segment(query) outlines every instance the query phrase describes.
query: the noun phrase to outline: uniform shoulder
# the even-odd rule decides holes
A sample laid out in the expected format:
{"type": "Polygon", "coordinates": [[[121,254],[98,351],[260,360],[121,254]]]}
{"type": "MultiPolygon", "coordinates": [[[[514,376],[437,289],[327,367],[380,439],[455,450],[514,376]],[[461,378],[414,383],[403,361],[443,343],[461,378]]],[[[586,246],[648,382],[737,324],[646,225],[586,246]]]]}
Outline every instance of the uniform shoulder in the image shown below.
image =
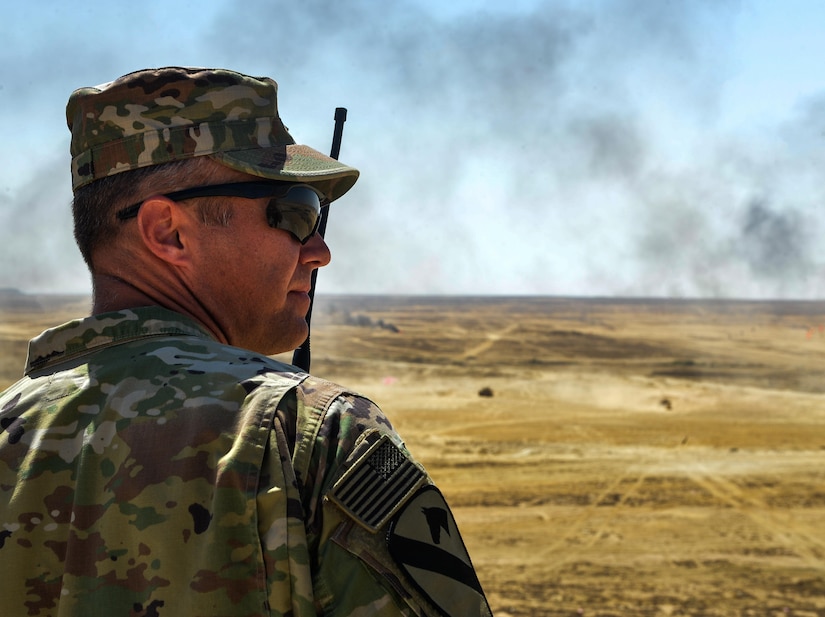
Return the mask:
{"type": "Polygon", "coordinates": [[[355,390],[334,382],[308,375],[297,388],[297,396],[300,406],[311,407],[315,409],[322,410],[325,417],[325,423],[346,424],[352,425],[359,433],[371,428],[378,428],[390,432],[394,432],[392,426],[381,408],[371,399],[355,390]]]}

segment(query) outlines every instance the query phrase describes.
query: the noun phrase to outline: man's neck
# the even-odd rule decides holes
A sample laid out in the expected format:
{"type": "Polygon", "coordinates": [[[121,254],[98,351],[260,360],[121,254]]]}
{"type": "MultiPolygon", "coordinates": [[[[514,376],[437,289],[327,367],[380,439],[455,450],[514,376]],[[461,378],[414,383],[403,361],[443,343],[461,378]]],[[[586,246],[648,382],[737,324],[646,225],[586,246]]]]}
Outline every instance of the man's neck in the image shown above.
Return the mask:
{"type": "Polygon", "coordinates": [[[148,306],[158,306],[190,317],[212,333],[217,340],[225,343],[228,342],[219,325],[199,302],[184,302],[151,286],[143,286],[136,282],[128,281],[111,274],[96,274],[92,277],[93,293],[92,314],[98,314],[132,308],[148,306]]]}

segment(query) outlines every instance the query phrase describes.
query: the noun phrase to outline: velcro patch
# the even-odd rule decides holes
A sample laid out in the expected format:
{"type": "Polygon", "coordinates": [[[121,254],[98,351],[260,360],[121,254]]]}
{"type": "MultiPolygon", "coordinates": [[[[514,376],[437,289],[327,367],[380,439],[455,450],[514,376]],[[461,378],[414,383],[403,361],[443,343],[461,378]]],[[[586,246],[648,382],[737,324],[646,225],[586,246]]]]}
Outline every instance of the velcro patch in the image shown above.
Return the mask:
{"type": "Polygon", "coordinates": [[[419,591],[447,617],[492,615],[491,611],[451,512],[443,496],[435,486],[428,485],[422,488],[407,502],[392,521],[387,537],[387,545],[391,556],[417,587],[419,591]]]}
{"type": "Polygon", "coordinates": [[[335,484],[329,497],[362,526],[374,533],[385,524],[405,501],[409,497],[425,482],[426,476],[387,435],[383,435],[366,450],[335,484]]]}

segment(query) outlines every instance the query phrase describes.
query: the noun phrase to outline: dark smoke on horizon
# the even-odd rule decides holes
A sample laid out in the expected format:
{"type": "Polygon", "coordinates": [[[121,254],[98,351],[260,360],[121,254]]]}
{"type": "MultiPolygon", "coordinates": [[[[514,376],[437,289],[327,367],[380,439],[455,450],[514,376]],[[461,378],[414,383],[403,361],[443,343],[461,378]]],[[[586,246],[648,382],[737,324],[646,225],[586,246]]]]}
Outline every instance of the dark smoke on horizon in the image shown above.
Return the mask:
{"type": "MultiPolygon", "coordinates": [[[[825,195],[818,183],[825,101],[800,101],[797,116],[758,135],[727,134],[719,118],[725,83],[734,70],[728,44],[743,6],[740,2],[619,0],[590,3],[535,1],[528,10],[469,10],[456,19],[440,19],[421,2],[401,0],[380,7],[367,0],[307,0],[286,10],[281,3],[249,0],[242,11],[227,1],[203,35],[197,61],[275,77],[281,87],[281,112],[297,139],[323,149],[328,147],[332,109],[341,104],[351,109],[340,158],[362,169],[360,184],[331,214],[329,238],[334,251],[333,265],[319,277],[319,291],[358,293],[526,293],[564,295],[818,297],[823,291],[825,253],[817,250],[823,228],[815,212],[825,195]]],[[[15,192],[11,212],[34,207],[35,184],[15,192]]],[[[68,196],[56,201],[51,194],[52,207],[66,207],[68,196]]],[[[142,61],[131,60],[121,72],[138,68],[142,61]]],[[[13,249],[0,248],[6,264],[13,249]]]]}

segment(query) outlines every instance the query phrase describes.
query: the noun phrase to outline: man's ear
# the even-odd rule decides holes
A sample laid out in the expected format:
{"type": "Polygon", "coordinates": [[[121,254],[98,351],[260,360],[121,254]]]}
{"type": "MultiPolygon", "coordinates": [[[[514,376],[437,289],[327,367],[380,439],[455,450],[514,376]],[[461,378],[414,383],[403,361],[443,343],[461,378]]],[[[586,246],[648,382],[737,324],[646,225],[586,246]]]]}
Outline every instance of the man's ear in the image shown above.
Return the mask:
{"type": "Polygon", "coordinates": [[[144,244],[156,257],[173,265],[182,265],[189,261],[187,236],[186,231],[191,222],[182,209],[177,203],[161,196],[156,196],[145,200],[139,210],[137,218],[139,233],[144,244]]]}

